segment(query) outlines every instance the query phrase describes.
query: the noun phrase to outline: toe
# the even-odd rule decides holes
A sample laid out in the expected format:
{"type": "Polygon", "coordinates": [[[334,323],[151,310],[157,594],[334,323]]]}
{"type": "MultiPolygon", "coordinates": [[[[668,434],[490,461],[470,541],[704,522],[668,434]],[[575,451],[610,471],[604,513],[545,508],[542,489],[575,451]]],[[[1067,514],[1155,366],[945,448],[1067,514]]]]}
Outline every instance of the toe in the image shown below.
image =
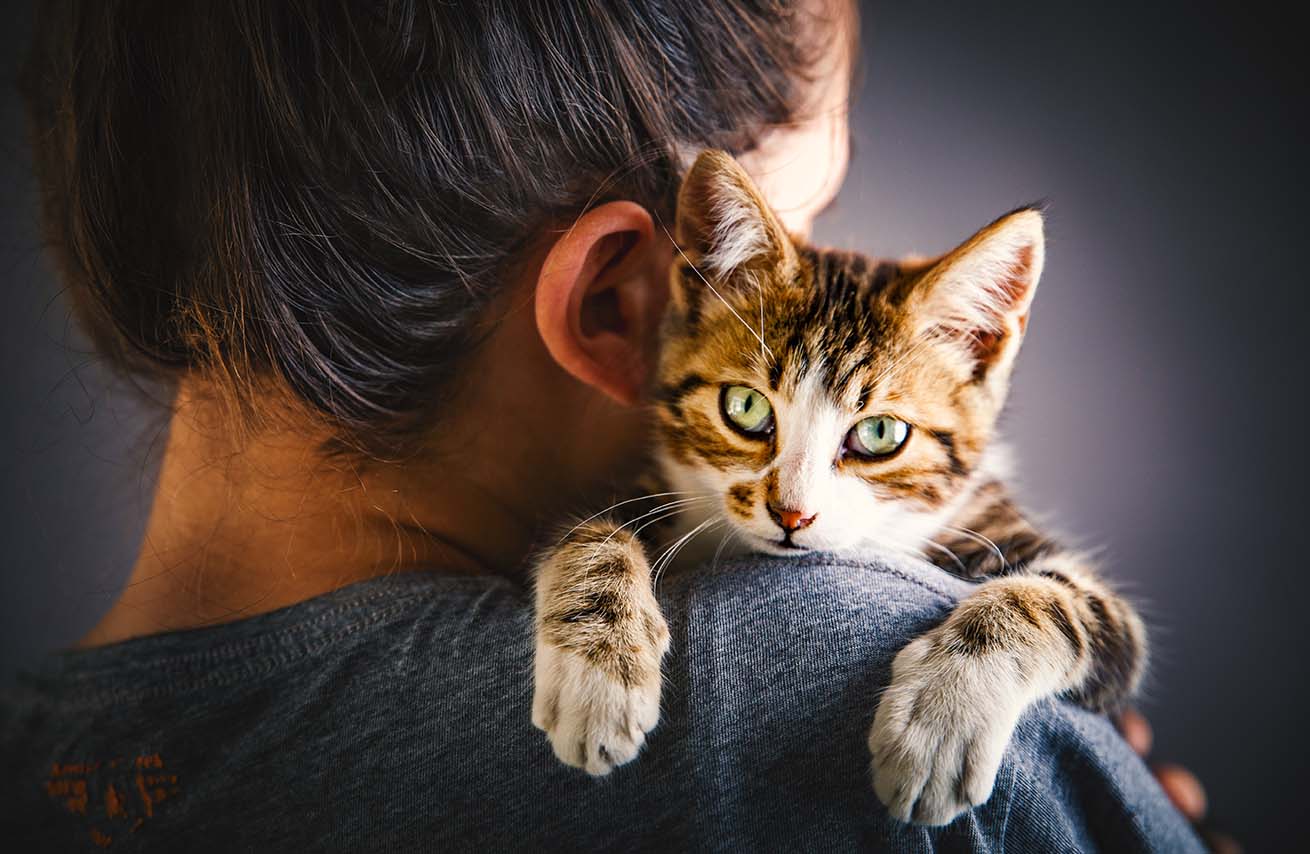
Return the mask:
{"type": "Polygon", "coordinates": [[[654,680],[650,684],[643,686],[637,690],[632,717],[637,730],[644,735],[655,727],[658,722],[660,714],[660,684],[658,680],[654,680]]]}
{"type": "Polygon", "coordinates": [[[627,734],[615,731],[599,738],[588,752],[586,771],[594,776],[602,776],[635,758],[639,751],[642,742],[634,739],[627,734]]]}
{"type": "Polygon", "coordinates": [[[963,797],[971,807],[983,804],[991,797],[995,781],[1008,739],[992,734],[973,741],[966,751],[960,778],[960,784],[963,797]]]}
{"type": "Polygon", "coordinates": [[[934,769],[914,808],[913,821],[918,824],[930,826],[938,826],[948,824],[968,808],[968,804],[963,803],[958,799],[959,783],[959,776],[955,761],[948,760],[934,769]]]}
{"type": "Polygon", "coordinates": [[[586,743],[580,728],[569,724],[566,719],[561,719],[547,733],[552,749],[559,761],[569,766],[583,768],[587,763],[586,743]]]}
{"type": "Polygon", "coordinates": [[[929,767],[925,764],[916,762],[913,758],[895,748],[888,748],[882,752],[880,761],[874,761],[874,786],[876,794],[894,817],[907,822],[912,820],[915,806],[920,797],[928,778],[929,767]]]}
{"type": "Polygon", "coordinates": [[[534,692],[532,714],[532,722],[535,727],[543,731],[549,731],[554,727],[558,718],[558,693],[551,689],[538,685],[534,692]]]}

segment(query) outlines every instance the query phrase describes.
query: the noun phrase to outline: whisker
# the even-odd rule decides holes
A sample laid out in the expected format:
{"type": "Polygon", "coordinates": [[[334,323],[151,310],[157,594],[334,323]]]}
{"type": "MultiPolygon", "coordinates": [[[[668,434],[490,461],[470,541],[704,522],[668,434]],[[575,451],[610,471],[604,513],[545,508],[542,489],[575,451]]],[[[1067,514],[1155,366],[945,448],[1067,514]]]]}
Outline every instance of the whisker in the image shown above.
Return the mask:
{"type": "Polygon", "coordinates": [[[978,532],[967,528],[960,528],[949,526],[943,526],[944,530],[950,531],[964,535],[979,543],[987,546],[996,554],[1002,565],[1003,571],[1009,569],[1010,565],[1001,549],[990,539],[978,532]]]}
{"type": "Polygon", "coordinates": [[[955,563],[960,569],[962,575],[968,576],[968,569],[961,559],[952,551],[948,548],[928,538],[925,538],[921,541],[947,554],[955,563]]]}
{"type": "Polygon", "coordinates": [[[670,511],[653,519],[645,523],[634,530],[634,537],[638,534],[645,528],[663,521],[679,514],[692,511],[694,508],[690,506],[683,506],[670,511]]]}
{"type": "Polygon", "coordinates": [[[738,529],[730,526],[728,530],[721,539],[712,559],[711,568],[717,569],[720,558],[725,548],[730,541],[738,538],[740,534],[738,529]]]}
{"type": "Polygon", "coordinates": [[[693,494],[687,491],[673,491],[644,495],[617,502],[585,519],[576,525],[560,538],[560,544],[580,528],[600,517],[622,506],[640,501],[664,497],[693,494]]]}
{"type": "Polygon", "coordinates": [[[608,534],[604,540],[599,543],[597,547],[607,545],[614,535],[633,524],[672,507],[685,507],[698,502],[710,500],[714,496],[707,495],[675,500],[659,506],[621,524],[608,534]]]}
{"type": "Polygon", "coordinates": [[[763,336],[763,326],[759,332],[752,328],[708,280],[691,261],[665,225],[661,221],[660,225],[681,256],[706,286],[760,343],[763,351],[767,352],[772,356],[772,351],[768,348],[763,336]]]}
{"type": "MultiPolygon", "coordinates": [[[[864,541],[893,553],[921,559],[925,557],[921,549],[905,541],[893,539],[887,539],[877,536],[865,534],[864,541]]],[[[922,538],[915,537],[914,540],[922,541],[922,538]]]]}
{"type": "Polygon", "coordinates": [[[678,553],[693,538],[708,527],[725,521],[725,517],[720,515],[706,520],[681,537],[671,546],[664,551],[656,561],[652,574],[652,589],[657,584],[664,571],[671,565],[678,553]]]}

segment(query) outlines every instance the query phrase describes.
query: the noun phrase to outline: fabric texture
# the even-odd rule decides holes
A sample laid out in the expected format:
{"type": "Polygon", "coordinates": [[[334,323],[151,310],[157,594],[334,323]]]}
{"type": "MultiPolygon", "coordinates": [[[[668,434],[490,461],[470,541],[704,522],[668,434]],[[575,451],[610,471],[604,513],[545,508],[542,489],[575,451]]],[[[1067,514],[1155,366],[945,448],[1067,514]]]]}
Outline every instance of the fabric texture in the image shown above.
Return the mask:
{"type": "Polygon", "coordinates": [[[107,647],[56,654],[41,671],[23,675],[0,707],[0,752],[7,770],[0,796],[7,850],[296,851],[704,850],[709,851],[1200,851],[1201,845],[1142,764],[1104,719],[1060,702],[1043,703],[1022,718],[989,802],[943,829],[903,826],[888,816],[871,789],[866,734],[894,655],[909,639],[940,622],[970,585],[923,563],[850,561],[815,555],[804,559],[741,558],[661,582],[659,591],[673,635],[659,724],[638,759],[600,780],[559,764],[530,720],[532,627],[529,593],[503,579],[410,573],[360,583],[283,610],[212,628],[153,636],[107,647]]]}

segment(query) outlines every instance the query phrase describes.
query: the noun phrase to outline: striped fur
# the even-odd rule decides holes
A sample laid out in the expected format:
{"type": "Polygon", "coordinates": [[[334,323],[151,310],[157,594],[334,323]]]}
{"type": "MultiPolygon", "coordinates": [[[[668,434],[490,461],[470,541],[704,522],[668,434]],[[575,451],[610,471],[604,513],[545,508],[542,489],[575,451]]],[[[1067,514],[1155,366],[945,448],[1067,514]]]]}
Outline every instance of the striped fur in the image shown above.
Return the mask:
{"type": "Polygon", "coordinates": [[[634,757],[657,720],[660,691],[660,661],[668,647],[669,633],[652,592],[648,566],[642,547],[632,534],[610,521],[592,520],[572,532],[562,545],[544,556],[537,569],[535,683],[532,723],[548,733],[554,752],[563,761],[599,776],[634,757]]]}
{"type": "Polygon", "coordinates": [[[708,151],[695,163],[680,191],[677,238],[683,254],[673,272],[660,363],[650,399],[659,437],[649,482],[606,516],[583,523],[538,562],[535,724],[546,730],[560,759],[598,774],[634,757],[658,713],[659,665],[669,637],[651,590],[652,578],[691,542],[723,542],[718,533],[760,552],[891,550],[921,556],[981,584],[941,625],[902,650],[870,731],[875,789],[894,816],[936,825],[987,799],[1003,751],[1021,711],[1041,697],[1063,695],[1100,711],[1116,707],[1137,687],[1145,657],[1145,630],[1132,608],[1096,578],[1090,563],[1032,527],[1007,493],[993,434],[1044,260],[1041,215],[1027,208],[1001,218],[940,259],[890,262],[808,246],[786,235],[741,168],[726,155],[708,151]],[[726,386],[752,387],[770,402],[773,429],[756,435],[729,427],[721,403],[726,386]],[[886,415],[908,424],[908,437],[895,451],[873,459],[849,451],[850,433],[861,419],[886,415]],[[666,550],[649,555],[642,544],[659,528],[666,550]]]}

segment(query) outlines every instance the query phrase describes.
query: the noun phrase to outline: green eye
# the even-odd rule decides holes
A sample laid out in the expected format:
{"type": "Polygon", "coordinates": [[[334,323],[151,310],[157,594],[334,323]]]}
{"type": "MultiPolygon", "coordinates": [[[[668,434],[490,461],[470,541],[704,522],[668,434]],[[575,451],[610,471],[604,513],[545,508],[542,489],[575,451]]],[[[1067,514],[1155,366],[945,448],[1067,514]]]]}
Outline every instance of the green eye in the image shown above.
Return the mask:
{"type": "Polygon", "coordinates": [[[909,424],[886,414],[865,419],[856,424],[848,434],[845,444],[847,450],[858,455],[866,457],[884,457],[893,453],[903,445],[909,433],[909,424]]]}
{"type": "Polygon", "coordinates": [[[754,436],[765,435],[773,430],[773,421],[771,404],[763,394],[751,388],[743,386],[725,386],[721,395],[721,405],[723,414],[729,425],[742,432],[754,436]]]}

